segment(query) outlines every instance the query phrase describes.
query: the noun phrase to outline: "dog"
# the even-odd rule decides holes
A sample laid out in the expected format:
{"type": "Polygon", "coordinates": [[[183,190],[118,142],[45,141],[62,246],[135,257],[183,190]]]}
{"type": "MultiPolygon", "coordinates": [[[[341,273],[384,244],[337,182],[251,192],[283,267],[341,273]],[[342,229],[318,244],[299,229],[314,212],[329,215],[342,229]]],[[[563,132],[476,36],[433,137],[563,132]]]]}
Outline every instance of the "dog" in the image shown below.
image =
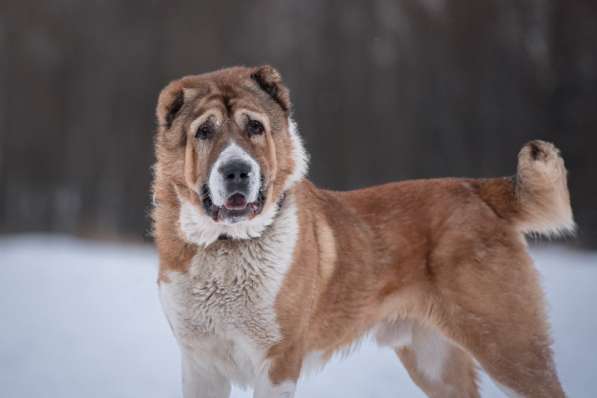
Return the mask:
{"type": "Polygon", "coordinates": [[[184,398],[224,398],[230,395],[231,384],[253,387],[256,398],[293,397],[297,381],[309,366],[323,364],[335,353],[347,349],[369,334],[380,344],[394,350],[415,383],[430,397],[479,397],[477,366],[481,366],[509,397],[564,397],[554,364],[543,293],[525,241],[525,233],[557,235],[575,230],[564,163],[554,145],[538,140],[527,143],[519,152],[517,171],[514,177],[479,179],[449,178],[398,182],[347,192],[319,189],[306,179],[308,157],[291,113],[290,92],[273,66],[229,68],[173,81],[165,87],[158,98],[155,146],[153,230],[159,257],[159,289],[163,309],[181,349],[184,398]]]}

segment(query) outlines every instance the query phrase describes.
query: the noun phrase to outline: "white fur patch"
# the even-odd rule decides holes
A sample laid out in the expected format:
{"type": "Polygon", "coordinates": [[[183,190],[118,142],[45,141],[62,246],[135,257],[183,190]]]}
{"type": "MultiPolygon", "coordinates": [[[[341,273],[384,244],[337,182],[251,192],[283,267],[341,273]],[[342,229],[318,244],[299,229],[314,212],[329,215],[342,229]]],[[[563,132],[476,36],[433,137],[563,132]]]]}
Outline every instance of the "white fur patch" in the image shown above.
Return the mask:
{"type": "Polygon", "coordinates": [[[407,320],[398,320],[391,322],[384,322],[378,326],[375,334],[377,343],[384,346],[390,346],[395,349],[407,347],[415,352],[416,362],[417,367],[422,374],[431,381],[435,382],[441,380],[443,373],[445,363],[450,351],[452,343],[447,340],[438,332],[430,328],[419,325],[407,320]]]}
{"type": "Polygon", "coordinates": [[[436,382],[441,380],[444,370],[444,366],[450,350],[450,343],[436,331],[426,328],[417,328],[417,333],[413,335],[413,343],[411,347],[415,350],[416,356],[417,368],[430,380],[436,382]]]}
{"type": "Polygon", "coordinates": [[[398,349],[412,344],[413,340],[413,322],[405,320],[397,320],[390,322],[391,321],[384,322],[377,326],[375,330],[375,338],[377,343],[382,346],[389,346],[395,349],[398,349]]]}
{"type": "Polygon", "coordinates": [[[184,199],[181,199],[179,222],[183,237],[186,241],[207,247],[218,239],[219,236],[226,235],[234,239],[252,239],[261,236],[267,227],[271,225],[278,211],[278,206],[275,202],[265,206],[263,212],[252,219],[230,224],[223,222],[216,222],[203,211],[184,199]]]}
{"type": "Polygon", "coordinates": [[[166,315],[182,348],[197,362],[213,368],[220,374],[240,385],[250,385],[254,383],[264,362],[267,349],[281,338],[274,307],[275,299],[292,262],[294,248],[298,237],[298,217],[293,197],[289,194],[272,224],[261,235],[260,239],[225,241],[201,249],[191,261],[189,270],[185,273],[171,272],[166,275],[170,282],[160,284],[161,298],[166,315]]]}
{"type": "Polygon", "coordinates": [[[208,186],[210,191],[212,203],[219,207],[223,206],[226,200],[227,192],[225,188],[225,177],[219,172],[220,167],[231,161],[240,160],[250,165],[251,169],[249,176],[249,192],[247,196],[247,202],[256,202],[261,182],[261,173],[259,164],[245,151],[235,143],[231,143],[222,151],[211,169],[208,181],[208,186]]]}
{"type": "Polygon", "coordinates": [[[284,189],[288,190],[304,177],[307,173],[308,169],[308,155],[305,149],[295,121],[289,117],[288,120],[288,128],[292,144],[292,156],[294,163],[294,169],[292,174],[290,175],[285,183],[284,189]]]}

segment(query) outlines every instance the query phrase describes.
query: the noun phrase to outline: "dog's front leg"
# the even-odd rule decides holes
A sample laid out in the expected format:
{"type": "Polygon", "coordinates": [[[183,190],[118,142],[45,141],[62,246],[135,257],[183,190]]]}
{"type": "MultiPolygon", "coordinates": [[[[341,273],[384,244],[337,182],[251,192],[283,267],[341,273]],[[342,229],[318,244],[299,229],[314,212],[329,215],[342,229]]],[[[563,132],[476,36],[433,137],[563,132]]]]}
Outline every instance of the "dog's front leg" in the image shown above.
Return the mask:
{"type": "Polygon", "coordinates": [[[227,398],[230,396],[231,388],[230,382],[219,372],[208,364],[199,363],[183,352],[182,359],[183,398],[227,398]]]}
{"type": "Polygon", "coordinates": [[[296,387],[296,380],[292,380],[288,379],[278,383],[272,381],[270,374],[270,367],[266,366],[260,373],[256,382],[254,392],[253,398],[293,398],[296,387]]]}
{"type": "Polygon", "coordinates": [[[255,387],[253,398],[293,398],[295,393],[296,383],[293,381],[285,381],[281,383],[277,384],[273,384],[267,376],[263,378],[260,377],[255,387]]]}

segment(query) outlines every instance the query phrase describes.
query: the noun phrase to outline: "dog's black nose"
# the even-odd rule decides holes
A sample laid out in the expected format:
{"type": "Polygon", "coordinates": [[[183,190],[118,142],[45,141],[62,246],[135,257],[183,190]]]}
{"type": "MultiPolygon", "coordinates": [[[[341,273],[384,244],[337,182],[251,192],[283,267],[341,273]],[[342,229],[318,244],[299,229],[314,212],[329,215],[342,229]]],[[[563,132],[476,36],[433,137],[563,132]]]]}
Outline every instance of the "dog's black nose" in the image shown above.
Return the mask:
{"type": "Polygon", "coordinates": [[[252,169],[250,164],[241,160],[231,160],[223,165],[218,169],[224,181],[225,188],[228,194],[232,194],[238,192],[242,193],[246,195],[249,190],[250,180],[252,169]]]}
{"type": "Polygon", "coordinates": [[[233,160],[223,165],[219,168],[219,172],[221,173],[227,183],[241,183],[249,180],[250,175],[251,171],[251,165],[241,160],[233,160]]]}

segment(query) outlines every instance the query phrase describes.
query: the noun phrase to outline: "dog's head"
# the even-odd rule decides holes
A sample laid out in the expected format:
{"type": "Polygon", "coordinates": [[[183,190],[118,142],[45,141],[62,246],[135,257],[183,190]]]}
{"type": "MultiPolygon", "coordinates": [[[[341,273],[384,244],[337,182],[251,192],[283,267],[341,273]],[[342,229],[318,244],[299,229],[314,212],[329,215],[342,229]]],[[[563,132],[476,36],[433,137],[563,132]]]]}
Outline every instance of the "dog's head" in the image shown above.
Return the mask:
{"type": "Polygon", "coordinates": [[[279,73],[269,65],[256,68],[234,67],[206,74],[186,77],[172,82],[162,90],[158,101],[157,116],[159,125],[156,142],[157,166],[156,184],[171,184],[180,202],[180,226],[187,239],[202,244],[209,244],[222,235],[233,238],[249,238],[258,236],[274,219],[280,199],[306,172],[306,156],[294,122],[290,118],[290,102],[288,90],[283,84],[279,73]]]}

